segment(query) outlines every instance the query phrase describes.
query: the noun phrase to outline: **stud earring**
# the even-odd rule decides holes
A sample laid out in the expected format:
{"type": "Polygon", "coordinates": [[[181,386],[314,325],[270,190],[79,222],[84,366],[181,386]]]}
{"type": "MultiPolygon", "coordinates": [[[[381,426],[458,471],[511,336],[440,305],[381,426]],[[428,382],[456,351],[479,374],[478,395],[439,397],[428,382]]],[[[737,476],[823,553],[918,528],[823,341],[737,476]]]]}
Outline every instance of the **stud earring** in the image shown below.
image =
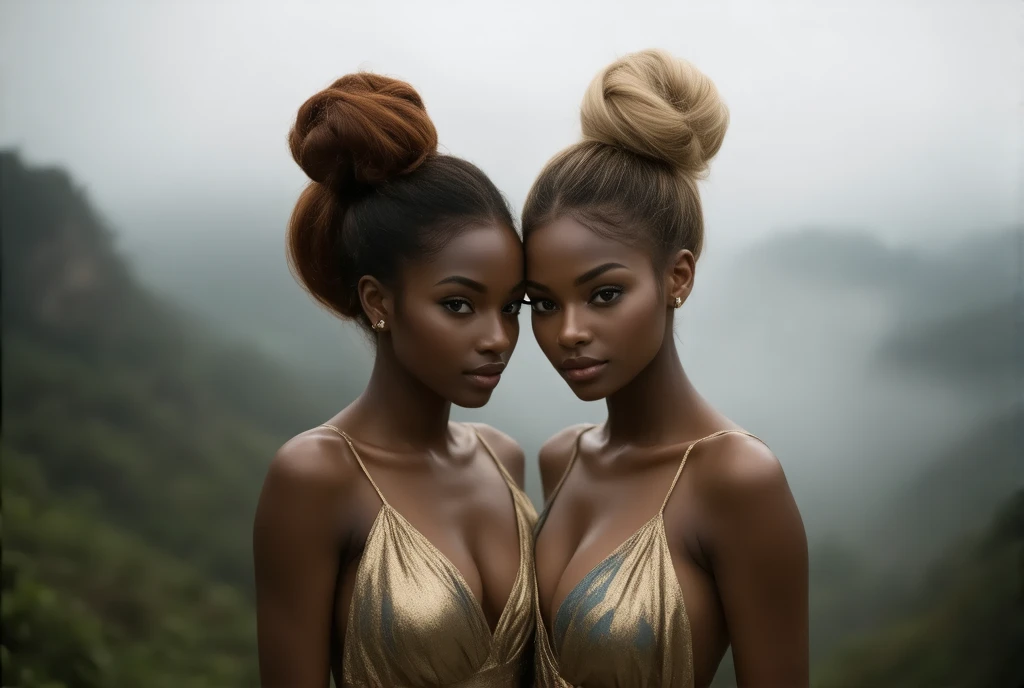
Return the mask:
{"type": "Polygon", "coordinates": [[[375,331],[382,331],[386,324],[384,319],[380,319],[379,321],[371,325],[371,329],[375,331]]]}
{"type": "Polygon", "coordinates": [[[680,308],[683,302],[682,298],[678,296],[676,297],[675,297],[673,305],[674,305],[674,308],[680,308]]]}

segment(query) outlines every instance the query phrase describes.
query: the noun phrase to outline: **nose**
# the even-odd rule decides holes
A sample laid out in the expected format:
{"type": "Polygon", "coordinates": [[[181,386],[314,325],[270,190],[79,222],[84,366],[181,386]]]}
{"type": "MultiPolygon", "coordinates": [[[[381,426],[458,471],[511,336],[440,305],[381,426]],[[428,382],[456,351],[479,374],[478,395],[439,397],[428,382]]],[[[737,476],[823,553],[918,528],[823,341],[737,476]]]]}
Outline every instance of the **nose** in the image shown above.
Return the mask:
{"type": "Polygon", "coordinates": [[[508,332],[505,320],[500,312],[496,314],[486,318],[486,324],[483,325],[484,329],[478,344],[478,350],[483,353],[493,353],[501,355],[507,352],[512,347],[512,339],[508,332]]]}
{"type": "Polygon", "coordinates": [[[589,343],[592,339],[592,335],[583,320],[583,315],[577,308],[566,307],[563,311],[563,316],[557,339],[559,346],[568,349],[574,349],[589,343]]]}

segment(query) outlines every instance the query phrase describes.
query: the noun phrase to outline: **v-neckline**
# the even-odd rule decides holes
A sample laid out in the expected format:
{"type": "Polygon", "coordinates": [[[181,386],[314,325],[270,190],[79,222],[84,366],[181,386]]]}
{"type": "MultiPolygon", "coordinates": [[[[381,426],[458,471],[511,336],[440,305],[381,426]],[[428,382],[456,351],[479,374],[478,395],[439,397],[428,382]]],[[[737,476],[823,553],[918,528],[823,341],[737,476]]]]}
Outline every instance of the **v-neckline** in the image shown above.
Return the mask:
{"type": "MultiPolygon", "coordinates": [[[[556,653],[553,625],[566,602],[588,578],[592,574],[623,550],[653,525],[659,523],[664,528],[663,514],[659,512],[643,524],[608,554],[587,571],[580,579],[568,592],[554,609],[552,615],[550,608],[547,622],[541,617],[542,624],[550,646],[556,653]]],[[[534,547],[537,545],[535,540],[534,547]]]]}
{"type": "MultiPolygon", "coordinates": [[[[527,558],[524,554],[524,538],[522,526],[523,515],[515,493],[521,489],[511,479],[488,444],[474,428],[473,433],[495,465],[508,491],[513,507],[513,513],[516,524],[517,542],[519,553],[519,562],[516,576],[504,605],[493,630],[488,621],[483,608],[483,601],[477,598],[459,568],[413,524],[389,503],[364,465],[351,437],[339,428],[328,424],[320,426],[330,429],[343,438],[348,445],[362,471],[376,492],[381,501],[381,506],[374,518],[366,539],[367,544],[375,537],[385,512],[392,514],[437,557],[444,567],[448,568],[457,584],[473,603],[473,607],[488,633],[488,639],[492,644],[510,610],[515,591],[522,582],[524,565],[527,558]]],[[[359,583],[364,564],[368,565],[364,556],[357,566],[352,598],[359,592],[359,583]]],[[[349,627],[345,630],[346,642],[349,627]]]]}
{"type": "MultiPolygon", "coordinates": [[[[435,545],[417,528],[397,510],[388,503],[384,503],[375,520],[374,526],[385,509],[390,511],[416,537],[449,569],[459,586],[463,587],[463,591],[473,602],[473,606],[489,633],[489,638],[493,641],[508,613],[515,591],[520,584],[523,576],[523,553],[522,542],[521,515],[520,508],[510,485],[506,482],[513,505],[519,553],[519,562],[517,573],[505,603],[493,629],[490,626],[483,608],[483,601],[476,597],[460,569],[435,545]]],[[[370,530],[372,537],[374,528],[370,530]]]]}
{"type": "MultiPolygon", "coordinates": [[[[692,449],[703,441],[727,434],[737,433],[762,441],[744,430],[720,430],[687,443],[687,446],[673,480],[658,512],[591,568],[584,575],[568,592],[545,622],[544,611],[539,594],[539,580],[534,576],[535,584],[536,610],[538,614],[537,625],[541,627],[545,642],[554,659],[558,659],[559,649],[553,636],[554,624],[567,601],[590,576],[633,542],[654,524],[660,528],[660,548],[669,559],[679,599],[683,599],[681,582],[671,563],[671,556],[665,531],[664,510],[673,491],[692,449]]],[[[554,490],[548,499],[533,531],[533,556],[536,563],[536,548],[539,535],[545,524],[551,508],[579,454],[582,436],[599,425],[594,424],[582,429],[576,437],[571,458],[554,490]]]]}

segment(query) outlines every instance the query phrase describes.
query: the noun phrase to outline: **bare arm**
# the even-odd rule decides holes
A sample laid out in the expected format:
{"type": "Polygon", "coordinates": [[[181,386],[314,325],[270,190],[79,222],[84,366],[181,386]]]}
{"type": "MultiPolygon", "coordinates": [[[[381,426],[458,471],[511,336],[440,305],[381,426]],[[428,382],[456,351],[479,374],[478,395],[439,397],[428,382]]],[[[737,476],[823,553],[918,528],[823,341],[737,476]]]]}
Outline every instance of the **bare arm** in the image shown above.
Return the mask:
{"type": "Polygon", "coordinates": [[[801,517],[779,462],[767,448],[748,437],[725,437],[704,460],[708,514],[706,536],[713,575],[722,601],[732,648],[738,686],[796,688],[809,685],[808,580],[808,559],[806,537],[801,517]]]}
{"type": "Polygon", "coordinates": [[[253,539],[256,589],[258,644],[261,683],[264,688],[323,688],[328,685],[330,669],[330,649],[334,593],[343,534],[339,522],[341,490],[337,453],[325,451],[326,440],[306,435],[291,441],[278,452],[268,472],[256,513],[253,539]]]}

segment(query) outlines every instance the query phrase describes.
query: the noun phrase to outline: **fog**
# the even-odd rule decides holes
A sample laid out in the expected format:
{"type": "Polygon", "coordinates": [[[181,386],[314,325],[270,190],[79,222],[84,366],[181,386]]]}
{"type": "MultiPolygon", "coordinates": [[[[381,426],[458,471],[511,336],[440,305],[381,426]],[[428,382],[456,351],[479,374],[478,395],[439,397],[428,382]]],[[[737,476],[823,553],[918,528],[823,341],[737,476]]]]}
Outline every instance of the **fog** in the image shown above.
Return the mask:
{"type": "MultiPolygon", "coordinates": [[[[73,170],[117,230],[142,279],[239,337],[307,370],[331,371],[350,388],[361,383],[371,353],[360,336],[313,307],[287,274],[283,257],[283,226],[303,179],[283,143],[296,107],[341,73],[366,68],[406,78],[421,91],[447,151],[467,157],[490,173],[517,209],[542,162],[578,136],[578,104],[585,86],[601,65],[630,50],[659,45],[691,60],[714,79],[733,114],[729,133],[703,190],[709,249],[698,270],[697,291],[682,313],[678,336],[684,362],[705,395],[771,444],[782,459],[813,531],[832,528],[868,497],[859,487],[883,484],[912,473],[914,459],[970,429],[987,405],[929,381],[878,370],[876,351],[909,311],[897,301],[907,288],[886,277],[901,274],[900,252],[921,250],[924,262],[969,236],[1014,226],[1019,214],[1019,14],[1014,3],[861,3],[825,8],[819,3],[629,3],[522,3],[484,8],[474,3],[376,5],[372,3],[90,3],[32,2],[5,5],[1,47],[4,93],[2,142],[34,161],[57,162],[73,170]],[[840,238],[806,260],[765,260],[765,248],[800,245],[793,230],[809,226],[822,236],[853,237],[870,250],[853,256],[840,238]],[[850,279],[826,280],[828,259],[847,265],[850,279]]],[[[509,373],[487,409],[457,414],[488,421],[518,437],[531,457],[546,436],[568,423],[603,418],[603,405],[578,402],[541,356],[523,316],[524,330],[509,373]]],[[[984,287],[1009,297],[1013,289],[1013,262],[984,287]]],[[[540,500],[536,468],[529,462],[529,493],[540,500]]]]}
{"type": "Polygon", "coordinates": [[[281,215],[304,181],[287,154],[283,139],[301,101],[343,73],[366,68],[407,79],[419,89],[438,127],[443,148],[481,164],[518,208],[542,162],[578,136],[578,105],[586,85],[600,67],[626,52],[658,45],[693,61],[713,78],[731,109],[732,125],[704,193],[712,246],[724,249],[787,227],[816,223],[867,228],[894,242],[949,237],[977,225],[1007,225],[1017,214],[1021,90],[1020,9],[1012,1],[954,2],[701,2],[417,3],[262,2],[162,3],[37,1],[5,3],[0,31],[3,89],[1,142],[19,147],[30,159],[64,163],[84,179],[96,200],[126,236],[170,232],[156,218],[187,208],[194,221],[173,231],[183,239],[207,241],[214,231],[245,241],[256,231],[279,235],[281,215]],[[267,223],[203,225],[201,208],[255,209],[267,223]]]}
{"type": "MultiPolygon", "coordinates": [[[[68,685],[146,685],[157,675],[184,685],[254,685],[249,528],[259,482],[284,429],[309,408],[308,427],[323,421],[360,393],[374,353],[363,334],[317,307],[289,275],[284,256],[284,224],[305,181],[284,141],[299,104],[342,74],[365,68],[406,79],[421,92],[445,150],[478,163],[503,190],[516,213],[544,161],[579,137],[579,101],[599,68],[629,51],[658,46],[692,61],[714,80],[731,111],[731,126],[702,191],[708,233],[694,292],[677,316],[676,342],[689,375],[708,400],[771,446],[784,466],[811,539],[812,661],[822,685],[923,685],[899,679],[906,667],[962,665],[971,685],[1019,685],[976,680],[981,667],[1013,654],[1020,622],[994,615],[1019,588],[1019,570],[1006,563],[1021,544],[1004,533],[991,558],[961,555],[961,539],[983,531],[1024,484],[1024,207],[1021,203],[1024,12],[1011,0],[811,2],[521,2],[517,3],[167,2],[24,0],[0,5],[0,151],[4,152],[4,238],[4,388],[13,370],[19,398],[4,396],[5,623],[37,640],[2,649],[27,686],[71,672],[68,685]],[[142,291],[94,268],[111,265],[104,226],[147,292],[120,299],[103,287],[142,291]],[[76,342],[67,342],[55,305],[83,303],[76,342]],[[40,164],[65,169],[86,200],[69,191],[63,175],[32,172],[40,164]],[[141,302],[154,312],[106,318],[107,310],[141,302]],[[836,650],[860,640],[870,649],[852,660],[836,650]],[[142,610],[123,627],[115,609],[142,610]],[[92,628],[122,629],[101,643],[92,628]],[[143,582],[124,586],[124,570],[143,582]]],[[[568,424],[605,418],[604,404],[579,402],[542,356],[524,310],[519,346],[489,405],[453,415],[490,423],[519,439],[527,455],[527,492],[542,505],[535,455],[546,438],[568,424]]],[[[732,672],[722,669],[715,685],[727,686],[732,672]]]]}

